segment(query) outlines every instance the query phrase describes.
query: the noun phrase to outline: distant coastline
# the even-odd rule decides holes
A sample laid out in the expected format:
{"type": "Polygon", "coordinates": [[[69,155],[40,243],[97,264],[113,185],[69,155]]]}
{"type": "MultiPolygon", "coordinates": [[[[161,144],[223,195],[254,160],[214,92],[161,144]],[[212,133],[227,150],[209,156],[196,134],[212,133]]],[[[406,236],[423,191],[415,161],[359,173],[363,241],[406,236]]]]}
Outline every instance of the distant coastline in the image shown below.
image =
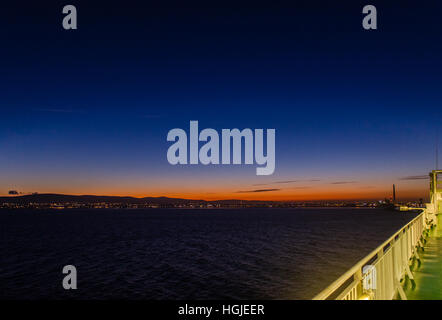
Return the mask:
{"type": "MultiPolygon", "coordinates": [[[[106,196],[84,195],[71,195],[47,193],[48,194],[37,194],[13,196],[6,196],[0,197],[0,208],[12,209],[16,208],[55,209],[94,208],[98,209],[113,208],[119,209],[130,208],[136,209],[137,208],[239,208],[258,207],[281,208],[292,208],[296,207],[307,208],[341,207],[382,208],[389,205],[389,199],[379,200],[322,200],[300,201],[281,201],[247,200],[234,199],[226,200],[213,200],[215,201],[162,197],[147,197],[139,198],[127,196],[106,196]]],[[[418,207],[420,203],[414,202],[407,202],[408,205],[418,207]]]]}

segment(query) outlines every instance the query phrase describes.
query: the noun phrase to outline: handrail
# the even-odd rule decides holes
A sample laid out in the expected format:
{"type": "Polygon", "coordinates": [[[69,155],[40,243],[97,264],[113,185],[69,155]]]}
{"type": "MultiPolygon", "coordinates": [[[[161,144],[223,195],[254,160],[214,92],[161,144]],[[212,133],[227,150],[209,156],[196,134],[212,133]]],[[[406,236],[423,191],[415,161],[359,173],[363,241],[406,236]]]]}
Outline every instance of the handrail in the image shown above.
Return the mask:
{"type": "MultiPolygon", "coordinates": [[[[324,300],[328,298],[346,283],[350,278],[355,276],[366,265],[376,256],[382,251],[383,251],[386,246],[390,244],[390,250],[393,242],[395,244],[395,240],[404,230],[409,228],[422,219],[424,226],[425,224],[425,210],[416,217],[395,233],[387,240],[380,245],[364,258],[362,259],[340,277],[327,287],[314,297],[313,300],[324,300]]],[[[396,240],[399,241],[399,239],[396,240]]]]}

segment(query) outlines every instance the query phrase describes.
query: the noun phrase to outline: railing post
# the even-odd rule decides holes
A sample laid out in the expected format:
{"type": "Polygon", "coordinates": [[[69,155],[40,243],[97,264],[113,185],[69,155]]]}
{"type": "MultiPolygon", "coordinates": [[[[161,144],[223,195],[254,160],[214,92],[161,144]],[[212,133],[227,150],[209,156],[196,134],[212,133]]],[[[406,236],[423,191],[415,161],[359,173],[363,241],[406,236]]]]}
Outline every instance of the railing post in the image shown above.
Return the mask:
{"type": "Polygon", "coordinates": [[[354,281],[357,281],[358,284],[356,288],[356,299],[358,299],[362,296],[364,292],[363,291],[362,278],[363,280],[362,271],[361,269],[358,269],[354,275],[354,281]]]}

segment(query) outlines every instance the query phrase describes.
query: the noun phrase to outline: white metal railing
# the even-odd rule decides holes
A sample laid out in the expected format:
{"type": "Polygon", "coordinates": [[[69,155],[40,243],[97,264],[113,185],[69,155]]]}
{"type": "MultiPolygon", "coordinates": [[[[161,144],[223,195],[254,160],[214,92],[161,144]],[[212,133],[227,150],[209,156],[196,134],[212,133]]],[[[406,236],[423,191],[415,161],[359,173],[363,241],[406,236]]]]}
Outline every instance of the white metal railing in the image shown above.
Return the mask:
{"type": "Polygon", "coordinates": [[[432,223],[428,218],[428,214],[425,210],[408,223],[382,244],[359,262],[325,289],[312,299],[317,300],[333,299],[342,300],[352,300],[365,299],[388,300],[393,299],[398,293],[402,299],[407,299],[399,281],[407,274],[410,279],[413,279],[409,266],[410,259],[414,256],[418,257],[417,248],[422,245],[421,238],[428,225],[432,223]]]}

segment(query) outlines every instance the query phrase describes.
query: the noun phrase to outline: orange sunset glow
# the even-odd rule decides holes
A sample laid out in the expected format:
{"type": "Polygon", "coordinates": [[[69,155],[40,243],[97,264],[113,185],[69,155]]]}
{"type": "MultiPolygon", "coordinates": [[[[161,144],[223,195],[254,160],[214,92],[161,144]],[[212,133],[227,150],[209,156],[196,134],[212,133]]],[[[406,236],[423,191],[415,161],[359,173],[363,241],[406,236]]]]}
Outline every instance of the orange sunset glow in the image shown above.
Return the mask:
{"type": "MultiPolygon", "coordinates": [[[[224,200],[228,199],[251,200],[284,201],[329,200],[379,200],[392,197],[392,182],[396,183],[398,199],[411,200],[426,199],[428,195],[428,180],[408,181],[395,181],[390,182],[384,181],[375,185],[364,182],[352,181],[333,182],[325,181],[320,181],[312,183],[284,183],[248,184],[239,182],[234,184],[225,182],[221,184],[212,183],[212,185],[205,187],[201,187],[198,182],[188,180],[187,185],[182,182],[171,183],[167,181],[159,181],[152,185],[140,181],[131,183],[126,181],[104,184],[96,182],[78,186],[73,184],[66,186],[53,183],[45,187],[34,185],[18,189],[23,190],[30,190],[22,194],[30,193],[37,189],[39,193],[54,193],[78,195],[99,195],[143,197],[165,197],[204,200],[224,200]]],[[[7,190],[3,188],[1,193],[6,194],[7,190]]]]}

